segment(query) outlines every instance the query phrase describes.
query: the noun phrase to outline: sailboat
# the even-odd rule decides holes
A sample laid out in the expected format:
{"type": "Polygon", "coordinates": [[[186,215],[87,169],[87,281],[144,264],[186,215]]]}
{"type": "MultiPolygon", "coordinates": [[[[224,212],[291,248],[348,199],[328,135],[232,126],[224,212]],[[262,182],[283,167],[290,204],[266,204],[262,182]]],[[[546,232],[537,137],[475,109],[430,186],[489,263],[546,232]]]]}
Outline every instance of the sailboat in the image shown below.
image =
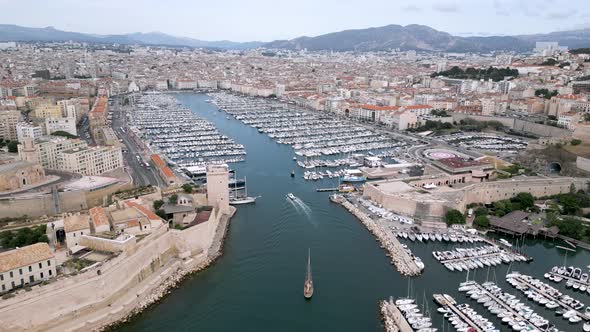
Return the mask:
{"type": "Polygon", "coordinates": [[[308,255],[307,270],[306,277],[304,285],[304,296],[306,299],[310,299],[312,297],[313,293],[313,284],[311,268],[310,254],[310,250],[308,248],[308,255]]]}
{"type": "Polygon", "coordinates": [[[255,202],[258,197],[249,197],[247,194],[247,188],[246,177],[244,177],[244,184],[245,192],[244,196],[238,196],[237,191],[238,193],[237,189],[234,190],[234,194],[231,198],[230,196],[229,204],[232,205],[239,205],[255,203],[255,202]]]}

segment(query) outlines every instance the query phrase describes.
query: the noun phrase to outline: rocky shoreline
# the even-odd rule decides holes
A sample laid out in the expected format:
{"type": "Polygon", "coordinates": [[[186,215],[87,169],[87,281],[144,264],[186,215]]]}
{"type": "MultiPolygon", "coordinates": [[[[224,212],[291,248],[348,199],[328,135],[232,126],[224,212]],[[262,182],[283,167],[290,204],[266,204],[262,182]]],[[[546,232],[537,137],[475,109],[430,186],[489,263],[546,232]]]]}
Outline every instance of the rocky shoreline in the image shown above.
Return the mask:
{"type": "MultiPolygon", "coordinates": [[[[194,275],[207,268],[219,258],[223,255],[223,249],[229,226],[229,221],[233,215],[233,213],[225,220],[225,224],[223,227],[221,239],[218,250],[210,254],[207,259],[196,266],[191,268],[177,268],[170,277],[163,281],[159,286],[152,290],[151,294],[147,298],[142,301],[130,312],[123,318],[97,329],[96,331],[113,331],[137,317],[145,310],[158,303],[175,289],[180,287],[184,280],[194,275]]],[[[211,247],[215,247],[213,243],[211,247]]]]}

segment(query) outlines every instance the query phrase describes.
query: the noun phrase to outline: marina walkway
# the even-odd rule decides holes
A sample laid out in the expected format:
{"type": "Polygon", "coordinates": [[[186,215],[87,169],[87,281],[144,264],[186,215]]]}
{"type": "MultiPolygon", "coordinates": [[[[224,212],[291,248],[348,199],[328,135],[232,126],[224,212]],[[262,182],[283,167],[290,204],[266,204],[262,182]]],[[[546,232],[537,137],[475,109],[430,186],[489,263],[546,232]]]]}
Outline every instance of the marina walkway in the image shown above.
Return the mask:
{"type": "Polygon", "coordinates": [[[456,306],[456,302],[446,299],[451,297],[446,294],[444,295],[434,294],[435,301],[442,306],[445,306],[458,316],[476,332],[483,332],[483,330],[472,320],[466,315],[456,306]]]}
{"type": "MultiPolygon", "coordinates": [[[[541,295],[549,301],[553,301],[558,304],[567,311],[575,311],[578,316],[587,321],[590,319],[586,314],[575,309],[564,302],[558,298],[551,295],[544,290],[534,285],[521,275],[514,275],[514,273],[511,277],[520,283],[525,285],[536,292],[541,295]]],[[[520,290],[523,292],[525,290],[520,290]]]]}

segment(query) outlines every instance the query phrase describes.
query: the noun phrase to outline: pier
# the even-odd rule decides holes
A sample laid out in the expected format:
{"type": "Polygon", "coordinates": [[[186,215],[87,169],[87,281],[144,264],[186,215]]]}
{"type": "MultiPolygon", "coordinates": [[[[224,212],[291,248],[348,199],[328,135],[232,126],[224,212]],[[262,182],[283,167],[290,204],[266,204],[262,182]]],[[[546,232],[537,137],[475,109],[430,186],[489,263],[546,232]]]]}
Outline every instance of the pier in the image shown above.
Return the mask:
{"type": "MultiPolygon", "coordinates": [[[[549,274],[555,277],[559,277],[565,280],[571,281],[587,287],[589,290],[590,288],[590,279],[588,282],[584,282],[580,281],[580,279],[573,278],[569,276],[560,274],[552,271],[549,272],[549,274]]],[[[557,281],[557,283],[561,282],[562,281],[557,281]]]]}
{"type": "Polygon", "coordinates": [[[524,293],[525,289],[518,287],[517,288],[518,284],[525,285],[546,299],[554,302],[567,311],[575,311],[578,316],[584,320],[589,321],[590,317],[566,303],[564,301],[563,294],[552,287],[538,280],[526,275],[522,275],[518,272],[514,272],[506,276],[507,281],[522,292],[524,293]],[[512,283],[509,279],[513,279],[517,283],[512,283]],[[541,285],[545,286],[545,289],[542,288],[537,285],[541,285]],[[554,291],[551,294],[548,290],[554,291]]]}
{"type": "Polygon", "coordinates": [[[316,192],[335,192],[339,190],[339,188],[318,188],[317,187],[316,192]]]}
{"type": "Polygon", "coordinates": [[[363,212],[348,201],[341,195],[332,195],[330,200],[341,205],[358,218],[372,234],[376,236],[377,240],[381,243],[382,247],[388,251],[388,255],[391,259],[392,264],[394,264],[399,272],[403,275],[408,276],[417,276],[423,271],[418,266],[415,261],[406,250],[391,231],[383,229],[373,220],[363,212]]]}
{"type": "MultiPolygon", "coordinates": [[[[510,313],[515,319],[517,321],[525,322],[530,330],[533,330],[541,326],[538,326],[532,321],[531,316],[541,317],[536,314],[532,313],[526,316],[522,315],[519,310],[515,310],[498,296],[494,293],[490,291],[485,287],[475,282],[472,282],[471,285],[482,294],[483,294],[492,300],[506,311],[510,313]]],[[[491,284],[495,287],[497,287],[498,292],[501,292],[501,296],[505,296],[507,294],[503,292],[502,293],[500,288],[494,284],[491,284]]],[[[468,293],[467,295],[469,298],[470,296],[468,293]]]]}
{"type": "Polygon", "coordinates": [[[380,304],[380,309],[381,313],[384,323],[384,330],[387,332],[412,332],[414,331],[394,302],[392,298],[388,301],[382,301],[380,304]]]}
{"type": "Polygon", "coordinates": [[[484,330],[479,327],[473,320],[466,315],[457,307],[455,302],[450,295],[446,294],[440,295],[442,294],[434,294],[433,296],[436,302],[443,307],[447,308],[452,312],[459,317],[471,328],[476,332],[483,332],[484,330]]]}

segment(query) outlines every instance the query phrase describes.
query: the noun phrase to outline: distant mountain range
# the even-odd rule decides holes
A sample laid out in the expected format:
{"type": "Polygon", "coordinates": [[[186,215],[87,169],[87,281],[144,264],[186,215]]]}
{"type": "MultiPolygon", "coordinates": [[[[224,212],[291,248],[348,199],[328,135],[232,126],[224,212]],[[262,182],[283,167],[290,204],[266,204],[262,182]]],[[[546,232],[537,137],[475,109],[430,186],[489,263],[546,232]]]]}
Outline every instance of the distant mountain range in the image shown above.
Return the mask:
{"type": "Polygon", "coordinates": [[[422,25],[389,25],[381,27],[363,29],[347,30],[311,37],[304,36],[289,40],[278,40],[267,43],[259,42],[206,41],[190,38],[173,36],[158,32],[122,34],[118,35],[97,35],[63,31],[51,27],[41,28],[30,28],[5,24],[0,26],[0,41],[71,41],[92,43],[157,45],[166,46],[183,46],[201,48],[234,49],[248,49],[260,47],[295,50],[306,49],[312,51],[326,50],[341,51],[379,51],[393,49],[441,52],[452,52],[531,51],[536,41],[556,41],[561,45],[573,48],[590,47],[590,29],[575,30],[529,35],[472,37],[459,37],[422,25]]]}
{"type": "Polygon", "coordinates": [[[590,29],[558,32],[545,34],[510,36],[462,37],[452,35],[448,33],[439,31],[424,25],[388,25],[382,27],[341,31],[322,35],[315,37],[301,37],[289,40],[279,40],[263,45],[269,48],[278,48],[295,50],[304,48],[311,51],[323,50],[346,51],[379,51],[398,48],[404,50],[457,52],[528,51],[533,49],[536,41],[557,41],[561,45],[573,48],[586,47],[590,46],[590,29]]]}
{"type": "Polygon", "coordinates": [[[247,49],[259,47],[265,43],[261,42],[235,42],[223,40],[224,41],[204,41],[196,39],[184,37],[177,37],[158,32],[142,33],[136,33],[116,35],[98,35],[58,30],[52,27],[40,28],[31,28],[14,25],[0,24],[0,41],[68,41],[111,44],[123,44],[130,45],[134,44],[149,45],[174,46],[182,46],[200,48],[241,49],[247,49]]]}

